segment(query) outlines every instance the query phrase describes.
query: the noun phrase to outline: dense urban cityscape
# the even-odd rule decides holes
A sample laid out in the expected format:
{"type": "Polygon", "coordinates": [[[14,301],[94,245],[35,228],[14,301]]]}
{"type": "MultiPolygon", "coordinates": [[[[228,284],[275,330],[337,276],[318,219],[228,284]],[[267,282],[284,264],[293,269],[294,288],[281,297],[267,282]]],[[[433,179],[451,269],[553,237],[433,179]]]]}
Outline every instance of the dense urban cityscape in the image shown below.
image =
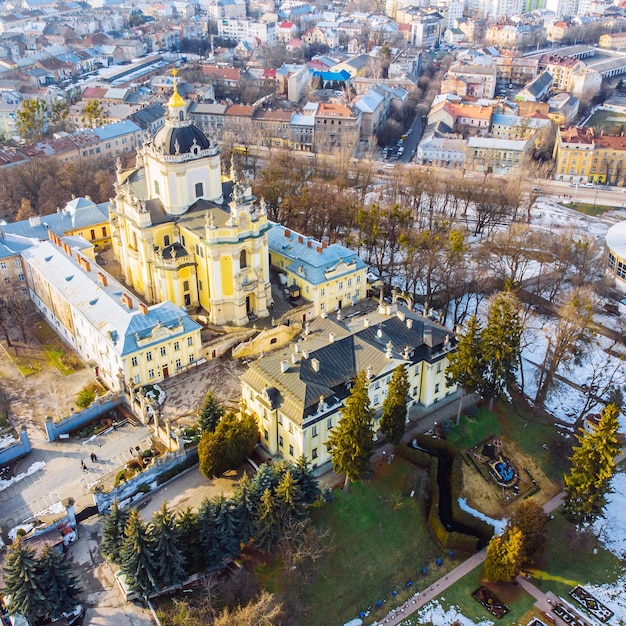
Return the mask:
{"type": "Polygon", "coordinates": [[[0,372],[0,622],[8,626],[91,625],[323,626],[508,624],[526,626],[621,624],[626,620],[625,430],[626,338],[626,3],[592,0],[284,0],[208,0],[160,2],[24,0],[0,4],[0,372]]]}

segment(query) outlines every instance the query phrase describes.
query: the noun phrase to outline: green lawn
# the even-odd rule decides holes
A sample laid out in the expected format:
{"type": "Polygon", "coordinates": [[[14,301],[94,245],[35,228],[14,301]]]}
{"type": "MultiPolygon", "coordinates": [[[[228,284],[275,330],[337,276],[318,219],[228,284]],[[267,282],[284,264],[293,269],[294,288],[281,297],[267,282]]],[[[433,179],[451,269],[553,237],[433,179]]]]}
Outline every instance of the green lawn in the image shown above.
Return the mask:
{"type": "MultiPolygon", "coordinates": [[[[378,464],[374,478],[366,483],[353,484],[348,494],[338,489],[334,491],[334,502],[314,511],[313,516],[315,522],[331,530],[333,547],[316,569],[316,574],[303,597],[302,588],[289,588],[289,581],[281,591],[287,595],[297,593],[301,602],[306,602],[305,615],[298,619],[299,626],[325,626],[342,623],[359,616],[360,612],[373,607],[368,623],[380,618],[391,608],[444,574],[459,563],[440,548],[432,536],[426,523],[423,504],[408,496],[405,479],[416,468],[398,456],[391,465],[378,464]],[[402,507],[394,509],[391,504],[401,492],[402,507]],[[375,605],[378,599],[388,602],[376,611],[375,605]],[[445,561],[440,568],[435,565],[437,557],[442,557],[445,561]],[[421,570],[426,565],[429,574],[423,577],[421,570]],[[415,581],[411,588],[405,587],[408,580],[415,581]],[[391,594],[395,589],[399,595],[394,599],[391,594]]],[[[267,568],[263,574],[271,581],[273,572],[267,568]]]]}
{"type": "Polygon", "coordinates": [[[549,447],[554,435],[554,428],[546,423],[543,415],[536,416],[527,411],[525,407],[519,403],[513,405],[499,400],[494,407],[494,411],[490,411],[485,407],[480,408],[478,418],[472,422],[463,414],[459,425],[448,436],[448,440],[462,450],[466,450],[476,445],[491,435],[497,434],[515,442],[521,451],[532,457],[551,481],[561,482],[564,467],[550,450],[543,447],[543,443],[549,447]]]}
{"type": "Polygon", "coordinates": [[[603,548],[597,538],[590,534],[585,536],[585,540],[572,540],[572,526],[558,510],[548,525],[548,543],[542,559],[531,570],[534,574],[533,583],[544,591],[550,590],[558,595],[565,596],[577,585],[612,583],[625,572],[623,561],[603,548]]]}
{"type": "Polygon", "coordinates": [[[589,203],[577,202],[563,202],[562,204],[567,207],[587,215],[594,216],[599,216],[607,212],[614,211],[620,207],[616,206],[612,206],[589,203]]]}
{"type": "Polygon", "coordinates": [[[70,348],[63,342],[45,320],[40,320],[33,325],[32,330],[34,335],[39,342],[48,362],[55,367],[64,375],[69,375],[82,368],[83,364],[70,348]]]}
{"type": "MultiPolygon", "coordinates": [[[[517,585],[504,584],[487,586],[509,607],[510,612],[499,620],[493,616],[476,600],[472,597],[472,593],[482,585],[482,567],[478,567],[470,572],[434,600],[446,611],[454,607],[463,615],[475,623],[485,620],[512,626],[519,624],[520,618],[530,610],[534,603],[534,599],[517,585]]],[[[415,616],[402,622],[402,626],[415,626],[419,623],[418,618],[415,616]]]]}

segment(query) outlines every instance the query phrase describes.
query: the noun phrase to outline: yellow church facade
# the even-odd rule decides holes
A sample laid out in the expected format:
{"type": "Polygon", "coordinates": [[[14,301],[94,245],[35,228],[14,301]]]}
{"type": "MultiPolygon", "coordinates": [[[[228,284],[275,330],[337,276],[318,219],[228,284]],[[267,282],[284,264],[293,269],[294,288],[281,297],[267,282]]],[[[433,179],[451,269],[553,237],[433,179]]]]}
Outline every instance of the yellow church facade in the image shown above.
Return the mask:
{"type": "Polygon", "coordinates": [[[210,323],[244,325],[256,317],[267,317],[271,298],[267,233],[270,228],[263,200],[258,204],[247,182],[239,179],[233,167],[230,182],[222,184],[220,153],[217,145],[189,120],[186,103],[175,90],[168,104],[165,125],[138,150],[135,168],[123,171],[118,166],[115,197],[111,203],[110,212],[114,255],[120,264],[125,282],[148,302],[169,301],[189,309],[200,307],[208,311],[210,323]]]}

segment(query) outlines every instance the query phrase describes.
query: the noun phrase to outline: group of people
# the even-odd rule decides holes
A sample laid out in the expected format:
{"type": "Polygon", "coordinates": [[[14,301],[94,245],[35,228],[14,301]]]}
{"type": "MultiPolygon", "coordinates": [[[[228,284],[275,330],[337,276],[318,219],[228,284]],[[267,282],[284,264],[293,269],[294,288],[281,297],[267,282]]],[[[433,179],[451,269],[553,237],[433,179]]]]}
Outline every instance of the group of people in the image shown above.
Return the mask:
{"type": "MultiPolygon", "coordinates": [[[[90,458],[92,463],[96,463],[98,461],[97,456],[93,451],[90,455],[90,458]]],[[[80,464],[81,462],[81,468],[83,472],[89,471],[88,470],[88,468],[85,463],[81,458],[80,464]]]]}

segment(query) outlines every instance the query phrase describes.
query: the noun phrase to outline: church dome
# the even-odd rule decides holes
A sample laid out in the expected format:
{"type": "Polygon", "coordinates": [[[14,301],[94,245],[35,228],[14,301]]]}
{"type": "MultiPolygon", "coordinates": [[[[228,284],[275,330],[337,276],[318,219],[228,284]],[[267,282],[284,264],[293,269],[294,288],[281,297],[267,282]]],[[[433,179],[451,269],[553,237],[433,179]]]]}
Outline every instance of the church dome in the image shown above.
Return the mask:
{"type": "Polygon", "coordinates": [[[207,150],[211,145],[209,140],[199,128],[192,124],[181,126],[171,126],[167,124],[158,130],[153,140],[153,144],[156,149],[163,154],[168,155],[182,155],[188,153],[194,153],[200,150],[207,150]]]}

